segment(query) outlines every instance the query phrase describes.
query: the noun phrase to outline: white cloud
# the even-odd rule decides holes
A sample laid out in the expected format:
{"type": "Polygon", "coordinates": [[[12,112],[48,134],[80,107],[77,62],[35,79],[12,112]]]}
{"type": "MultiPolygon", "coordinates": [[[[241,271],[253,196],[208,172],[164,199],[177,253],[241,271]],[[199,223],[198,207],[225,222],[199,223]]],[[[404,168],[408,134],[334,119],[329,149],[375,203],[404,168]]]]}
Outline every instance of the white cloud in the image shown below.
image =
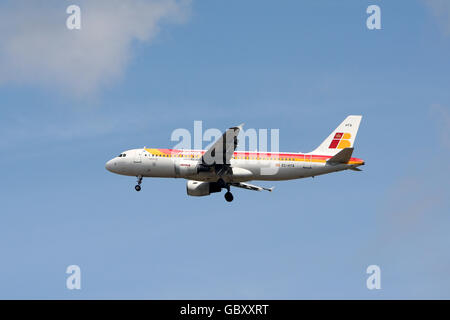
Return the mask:
{"type": "Polygon", "coordinates": [[[450,1],[448,0],[424,0],[425,3],[431,10],[436,17],[445,34],[450,36],[450,1]]]}
{"type": "Polygon", "coordinates": [[[68,90],[77,95],[89,94],[119,78],[123,73],[131,55],[131,48],[134,41],[151,42],[158,33],[163,22],[179,23],[184,21],[189,12],[190,0],[79,0],[75,3],[81,7],[81,30],[67,30],[66,20],[69,16],[65,10],[71,3],[64,1],[16,1],[3,1],[0,5],[0,84],[12,83],[38,85],[68,90]]]}

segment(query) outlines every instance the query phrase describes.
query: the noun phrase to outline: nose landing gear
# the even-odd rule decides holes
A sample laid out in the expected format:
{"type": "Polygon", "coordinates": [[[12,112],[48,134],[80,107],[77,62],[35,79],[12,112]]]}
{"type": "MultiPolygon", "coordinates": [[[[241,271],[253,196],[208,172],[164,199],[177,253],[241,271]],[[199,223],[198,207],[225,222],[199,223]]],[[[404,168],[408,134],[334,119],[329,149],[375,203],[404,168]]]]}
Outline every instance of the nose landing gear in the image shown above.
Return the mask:
{"type": "Polygon", "coordinates": [[[137,185],[135,186],[135,190],[138,191],[142,190],[141,189],[141,186],[140,186],[142,182],[143,177],[142,176],[138,176],[137,185]]]}

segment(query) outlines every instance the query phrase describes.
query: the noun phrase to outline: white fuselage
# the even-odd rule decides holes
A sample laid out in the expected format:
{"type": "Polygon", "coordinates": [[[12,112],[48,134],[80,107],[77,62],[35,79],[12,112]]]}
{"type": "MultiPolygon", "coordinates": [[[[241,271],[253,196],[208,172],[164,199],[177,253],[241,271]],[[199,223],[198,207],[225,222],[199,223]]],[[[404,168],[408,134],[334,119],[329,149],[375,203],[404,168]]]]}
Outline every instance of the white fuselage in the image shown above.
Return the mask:
{"type": "Polygon", "coordinates": [[[331,164],[326,161],[332,156],[296,153],[281,153],[235,152],[229,163],[234,173],[220,176],[213,172],[197,172],[197,166],[201,157],[205,151],[201,150],[152,149],[143,148],[129,150],[122,153],[106,163],[106,169],[114,173],[128,176],[170,178],[182,178],[200,181],[216,181],[220,178],[227,182],[241,182],[253,180],[261,180],[272,181],[296,179],[315,176],[338,171],[355,168],[365,163],[360,159],[352,158],[347,163],[331,164]]]}

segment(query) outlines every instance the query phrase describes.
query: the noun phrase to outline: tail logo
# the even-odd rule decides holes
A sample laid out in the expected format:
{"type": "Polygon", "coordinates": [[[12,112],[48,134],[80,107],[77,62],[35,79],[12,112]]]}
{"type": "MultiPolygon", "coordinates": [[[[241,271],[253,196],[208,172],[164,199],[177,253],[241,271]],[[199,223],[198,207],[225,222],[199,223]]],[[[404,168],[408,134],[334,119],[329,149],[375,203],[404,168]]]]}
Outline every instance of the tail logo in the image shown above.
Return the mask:
{"type": "Polygon", "coordinates": [[[336,133],[332,141],[329,146],[329,149],[341,149],[349,147],[351,147],[351,141],[350,143],[351,134],[349,133],[345,133],[339,132],[337,133],[336,133]]]}

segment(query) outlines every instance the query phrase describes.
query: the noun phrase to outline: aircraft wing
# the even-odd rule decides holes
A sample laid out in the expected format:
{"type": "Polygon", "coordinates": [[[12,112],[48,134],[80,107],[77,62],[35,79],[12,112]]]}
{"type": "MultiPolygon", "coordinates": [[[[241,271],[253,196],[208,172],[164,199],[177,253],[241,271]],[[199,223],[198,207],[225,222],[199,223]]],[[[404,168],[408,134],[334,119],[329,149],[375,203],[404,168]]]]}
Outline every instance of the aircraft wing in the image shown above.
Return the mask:
{"type": "Polygon", "coordinates": [[[267,188],[258,186],[249,184],[247,183],[231,183],[232,186],[241,188],[249,190],[258,191],[260,191],[264,190],[272,192],[274,188],[275,187],[267,188]]]}
{"type": "Polygon", "coordinates": [[[207,166],[220,165],[229,165],[234,152],[238,144],[237,137],[244,124],[238,125],[240,126],[230,128],[206,151],[202,157],[201,162],[202,164],[207,166]]]}

